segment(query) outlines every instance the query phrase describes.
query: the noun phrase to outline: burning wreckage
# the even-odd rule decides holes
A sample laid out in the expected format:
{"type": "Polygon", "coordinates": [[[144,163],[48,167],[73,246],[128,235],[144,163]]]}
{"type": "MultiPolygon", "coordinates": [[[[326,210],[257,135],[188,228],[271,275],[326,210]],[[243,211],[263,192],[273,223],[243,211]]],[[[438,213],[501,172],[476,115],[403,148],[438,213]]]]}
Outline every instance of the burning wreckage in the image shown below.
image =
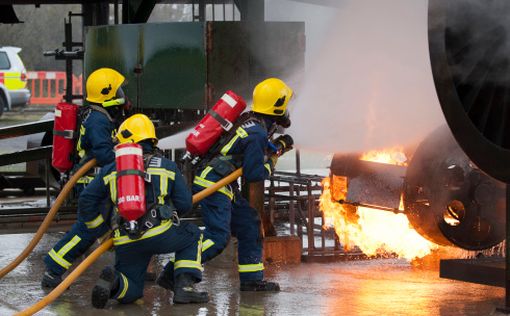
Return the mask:
{"type": "Polygon", "coordinates": [[[475,166],[457,144],[448,127],[443,126],[431,133],[414,151],[398,148],[385,151],[375,151],[359,155],[335,154],[332,161],[330,177],[323,180],[323,193],[320,200],[320,206],[328,224],[334,228],[340,242],[346,248],[359,247],[366,255],[376,255],[382,252],[391,253],[410,260],[426,256],[440,246],[454,246],[469,250],[483,250],[499,244],[505,238],[505,223],[501,220],[505,215],[505,185],[487,175],[475,166]]]}

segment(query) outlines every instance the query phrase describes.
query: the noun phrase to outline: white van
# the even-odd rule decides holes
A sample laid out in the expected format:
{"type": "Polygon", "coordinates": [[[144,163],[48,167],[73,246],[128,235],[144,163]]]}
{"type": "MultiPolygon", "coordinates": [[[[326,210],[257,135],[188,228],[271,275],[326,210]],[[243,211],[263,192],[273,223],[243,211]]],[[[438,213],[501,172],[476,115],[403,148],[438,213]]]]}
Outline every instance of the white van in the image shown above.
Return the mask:
{"type": "Polygon", "coordinates": [[[28,104],[31,95],[29,90],[27,88],[27,73],[24,65],[18,54],[21,50],[21,48],[8,46],[0,47],[0,116],[4,110],[9,110],[16,106],[23,106],[28,104]]]}

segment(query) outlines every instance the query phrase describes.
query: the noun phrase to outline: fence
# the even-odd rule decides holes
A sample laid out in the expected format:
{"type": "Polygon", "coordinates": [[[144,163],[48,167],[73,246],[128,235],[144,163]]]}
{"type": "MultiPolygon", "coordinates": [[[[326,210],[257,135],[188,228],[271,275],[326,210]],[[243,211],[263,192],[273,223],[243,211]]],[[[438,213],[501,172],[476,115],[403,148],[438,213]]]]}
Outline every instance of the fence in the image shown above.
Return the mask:
{"type": "MultiPolygon", "coordinates": [[[[54,105],[57,103],[62,101],[65,94],[66,80],[66,72],[48,71],[27,72],[28,88],[31,92],[30,104],[35,105],[54,105]]],[[[73,95],[81,95],[83,90],[82,81],[82,74],[78,76],[73,75],[73,95]]]]}

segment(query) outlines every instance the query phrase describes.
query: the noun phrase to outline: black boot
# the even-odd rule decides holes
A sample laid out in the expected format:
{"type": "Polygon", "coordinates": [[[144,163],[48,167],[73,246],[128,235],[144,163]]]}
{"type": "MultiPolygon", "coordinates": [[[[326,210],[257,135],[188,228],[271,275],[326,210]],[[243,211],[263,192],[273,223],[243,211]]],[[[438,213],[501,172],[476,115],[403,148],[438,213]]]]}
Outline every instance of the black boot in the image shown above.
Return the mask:
{"type": "Polygon", "coordinates": [[[92,305],[96,308],[101,309],[105,307],[108,301],[112,296],[118,289],[119,285],[119,281],[115,274],[115,269],[112,267],[106,267],[101,273],[100,277],[92,291],[92,305]]]}
{"type": "Polygon", "coordinates": [[[174,273],[173,269],[170,269],[170,271],[163,270],[159,275],[156,280],[156,283],[160,286],[168,290],[173,291],[174,291],[174,273]]]}
{"type": "Polygon", "coordinates": [[[209,299],[207,292],[203,292],[195,291],[193,288],[195,281],[193,276],[186,273],[182,273],[176,277],[174,293],[173,302],[177,304],[198,303],[207,303],[209,299]]]}
{"type": "Polygon", "coordinates": [[[62,278],[61,275],[58,275],[48,270],[46,270],[41,281],[41,285],[43,288],[47,288],[51,289],[55,288],[62,282],[62,278]]]}
{"type": "Polygon", "coordinates": [[[261,280],[251,280],[249,281],[242,281],[241,283],[240,290],[243,291],[269,291],[276,292],[280,291],[280,287],[278,283],[261,280]]]}

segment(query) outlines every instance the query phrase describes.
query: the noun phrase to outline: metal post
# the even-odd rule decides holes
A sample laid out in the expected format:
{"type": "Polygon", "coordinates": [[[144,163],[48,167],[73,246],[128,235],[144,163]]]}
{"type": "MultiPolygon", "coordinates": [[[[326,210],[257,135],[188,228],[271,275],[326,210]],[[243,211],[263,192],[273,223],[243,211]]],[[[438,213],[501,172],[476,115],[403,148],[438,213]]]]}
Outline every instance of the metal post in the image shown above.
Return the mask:
{"type": "MultiPolygon", "coordinates": [[[[321,248],[323,253],[325,252],[326,244],[325,245],[326,233],[324,228],[323,228],[325,224],[325,220],[324,213],[321,213],[321,248]]],[[[314,206],[315,204],[315,198],[314,200],[314,206]]]]}
{"type": "Polygon", "coordinates": [[[50,161],[51,157],[49,157],[45,159],[45,173],[46,191],[46,202],[48,209],[50,206],[50,190],[49,181],[49,177],[50,161]]]}
{"type": "Polygon", "coordinates": [[[237,2],[241,8],[239,8],[241,15],[241,20],[251,22],[263,22],[264,20],[265,0],[238,0],[237,2]]]}
{"type": "MultiPolygon", "coordinates": [[[[303,241],[303,227],[301,223],[300,222],[297,226],[297,234],[303,241]]],[[[301,205],[300,201],[299,200],[296,204],[297,208],[297,212],[298,210],[300,215],[302,214],[301,205]]],[[[300,218],[302,219],[302,215],[300,218]]]]}
{"type": "Polygon", "coordinates": [[[114,3],[114,22],[116,26],[119,22],[119,0],[115,0],[114,3]]]}
{"type": "Polygon", "coordinates": [[[337,236],[336,232],[333,232],[334,240],[334,250],[338,251],[339,249],[340,251],[340,244],[338,234],[337,236]]]}
{"type": "Polygon", "coordinates": [[[212,10],[212,21],[215,21],[215,1],[213,0],[211,0],[212,10]]]}
{"type": "Polygon", "coordinates": [[[309,183],[307,186],[308,195],[307,199],[308,205],[308,226],[307,230],[308,242],[308,255],[310,255],[314,252],[315,248],[314,239],[314,202],[313,198],[311,195],[311,188],[309,183]]]}
{"type": "Polygon", "coordinates": [[[123,0],[122,5],[122,23],[125,24],[130,23],[131,18],[131,13],[132,13],[130,9],[130,0],[123,0]]]}
{"type": "Polygon", "coordinates": [[[206,19],[205,13],[205,9],[206,5],[205,0],[199,0],[199,20],[200,22],[204,22],[206,19]]]}
{"type": "Polygon", "coordinates": [[[289,194],[290,198],[289,205],[289,213],[290,231],[290,235],[293,236],[294,236],[295,232],[295,226],[294,228],[295,223],[295,219],[294,194],[294,184],[295,183],[291,182],[289,184],[289,194]]]}
{"type": "Polygon", "coordinates": [[[296,165],[296,173],[298,177],[301,176],[301,166],[300,157],[300,153],[299,149],[296,149],[295,157],[296,165]]]}
{"type": "Polygon", "coordinates": [[[274,220],[273,216],[276,203],[276,200],[274,196],[276,192],[274,181],[275,180],[271,180],[270,182],[270,186],[268,190],[269,196],[269,206],[268,204],[269,212],[268,217],[270,222],[272,223],[275,221],[274,220]]]}
{"type": "MultiPolygon", "coordinates": [[[[295,192],[296,198],[296,204],[297,208],[296,210],[298,211],[301,221],[306,223],[306,219],[304,218],[302,206],[302,199],[300,199],[301,193],[302,185],[298,184],[298,188],[295,192]]],[[[302,238],[303,234],[303,228],[301,224],[300,223],[297,227],[298,232],[298,236],[302,238]]]]}
{"type": "MultiPolygon", "coordinates": [[[[70,58],[66,58],[65,63],[66,61],[66,92],[64,98],[67,103],[71,103],[73,98],[73,60],[70,58]]],[[[72,33],[71,12],[69,12],[69,18],[65,20],[65,38],[64,47],[66,52],[70,52],[73,50],[72,33]]]]}

